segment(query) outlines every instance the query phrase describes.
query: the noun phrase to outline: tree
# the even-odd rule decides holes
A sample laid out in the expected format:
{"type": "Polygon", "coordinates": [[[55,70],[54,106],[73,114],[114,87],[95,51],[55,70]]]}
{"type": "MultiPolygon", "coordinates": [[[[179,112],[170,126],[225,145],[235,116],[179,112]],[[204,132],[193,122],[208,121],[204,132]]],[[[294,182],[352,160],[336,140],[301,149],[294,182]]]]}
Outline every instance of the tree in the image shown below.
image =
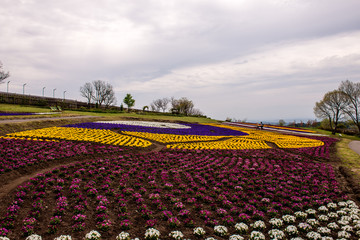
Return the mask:
{"type": "Polygon", "coordinates": [[[347,104],[347,99],[345,95],[342,91],[336,90],[335,90],[325,94],[324,98],[319,102],[316,102],[314,109],[314,112],[316,116],[323,119],[327,119],[329,120],[329,124],[332,131],[332,135],[336,133],[339,121],[343,116],[344,114],[344,110],[348,103],[347,104]]]}
{"type": "Polygon", "coordinates": [[[123,101],[128,107],[128,112],[131,110],[129,109],[135,105],[135,101],[132,96],[132,95],[128,93],[128,95],[127,93],[123,101]]]}
{"type": "Polygon", "coordinates": [[[170,101],[171,101],[172,109],[172,110],[177,112],[181,114],[188,115],[190,115],[194,107],[194,105],[192,101],[187,99],[188,98],[183,97],[180,99],[176,100],[173,96],[170,101]]]}
{"type": "Polygon", "coordinates": [[[92,83],[85,83],[84,86],[80,87],[80,92],[82,97],[86,98],[87,100],[88,105],[90,106],[90,104],[94,96],[94,90],[92,85],[90,84],[92,83]]]}
{"type": "Polygon", "coordinates": [[[0,61],[0,83],[2,83],[6,78],[10,77],[10,73],[9,72],[5,72],[3,69],[2,71],[3,65],[0,61]]]}
{"type": "Polygon", "coordinates": [[[80,88],[81,95],[87,99],[88,103],[94,102],[100,107],[103,103],[107,107],[116,103],[116,99],[114,90],[112,85],[101,80],[96,80],[91,83],[85,83],[85,85],[84,86],[80,88]]]}
{"type": "Polygon", "coordinates": [[[165,112],[170,101],[171,100],[167,98],[163,98],[161,99],[157,99],[152,102],[151,105],[152,110],[156,111],[163,110],[161,111],[165,112]]]}
{"type": "Polygon", "coordinates": [[[278,125],[281,126],[285,126],[286,122],[282,119],[280,119],[278,125]]]}
{"type": "Polygon", "coordinates": [[[341,83],[339,87],[339,91],[341,91],[346,96],[347,104],[344,110],[345,113],[350,117],[353,122],[357,127],[357,128],[360,133],[360,83],[354,83],[348,80],[341,82],[341,83]]]}

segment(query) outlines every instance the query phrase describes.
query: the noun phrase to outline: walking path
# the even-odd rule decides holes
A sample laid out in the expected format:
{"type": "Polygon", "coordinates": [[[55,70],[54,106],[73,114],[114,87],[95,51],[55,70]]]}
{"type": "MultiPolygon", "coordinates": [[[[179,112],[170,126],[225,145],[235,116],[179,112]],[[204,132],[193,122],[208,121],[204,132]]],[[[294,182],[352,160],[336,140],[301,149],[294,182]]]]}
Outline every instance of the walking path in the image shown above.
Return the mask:
{"type": "Polygon", "coordinates": [[[350,149],[351,149],[360,155],[360,141],[351,141],[349,144],[350,149]]]}

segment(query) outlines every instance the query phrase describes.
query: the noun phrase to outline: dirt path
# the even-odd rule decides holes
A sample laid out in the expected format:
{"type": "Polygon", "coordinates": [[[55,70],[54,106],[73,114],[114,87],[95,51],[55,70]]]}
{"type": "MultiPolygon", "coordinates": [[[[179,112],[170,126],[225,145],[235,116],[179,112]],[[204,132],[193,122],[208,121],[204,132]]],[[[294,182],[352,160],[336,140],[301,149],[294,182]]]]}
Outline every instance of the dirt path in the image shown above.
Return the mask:
{"type": "Polygon", "coordinates": [[[351,149],[360,155],[360,141],[351,141],[348,146],[351,148],[349,149],[351,149]]]}

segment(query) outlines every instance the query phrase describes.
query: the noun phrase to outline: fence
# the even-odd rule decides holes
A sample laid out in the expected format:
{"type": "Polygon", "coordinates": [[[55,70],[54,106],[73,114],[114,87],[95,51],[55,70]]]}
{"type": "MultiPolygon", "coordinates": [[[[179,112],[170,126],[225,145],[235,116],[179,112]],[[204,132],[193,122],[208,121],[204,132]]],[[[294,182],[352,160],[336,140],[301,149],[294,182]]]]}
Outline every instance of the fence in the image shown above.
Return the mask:
{"type": "MultiPolygon", "coordinates": [[[[56,98],[45,97],[29,95],[19,94],[14,93],[0,92],[0,103],[15,104],[26,105],[41,106],[45,107],[56,106],[60,106],[64,109],[76,110],[82,108],[97,108],[96,104],[91,103],[91,104],[85,103],[87,102],[82,102],[75,100],[56,98]]],[[[111,109],[120,110],[120,107],[114,106],[110,106],[111,109]]],[[[101,108],[106,108],[105,106],[101,106],[101,108]]]]}

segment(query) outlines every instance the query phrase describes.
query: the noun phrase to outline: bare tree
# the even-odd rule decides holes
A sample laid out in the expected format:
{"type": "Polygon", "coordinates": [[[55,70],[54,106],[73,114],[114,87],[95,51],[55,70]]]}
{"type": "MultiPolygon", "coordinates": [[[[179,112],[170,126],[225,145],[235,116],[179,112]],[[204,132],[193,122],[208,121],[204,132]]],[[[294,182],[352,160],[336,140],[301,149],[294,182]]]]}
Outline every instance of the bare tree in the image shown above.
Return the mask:
{"type": "Polygon", "coordinates": [[[339,120],[343,117],[344,113],[344,110],[348,103],[346,97],[344,93],[338,90],[334,90],[325,94],[324,98],[319,102],[316,102],[314,109],[314,112],[317,117],[324,119],[324,118],[329,120],[331,131],[332,129],[332,135],[336,133],[339,120]]]}
{"type": "Polygon", "coordinates": [[[348,103],[344,111],[351,119],[353,122],[357,127],[359,132],[360,132],[360,83],[354,83],[348,80],[341,82],[340,87],[339,85],[339,90],[345,94],[348,103]]]}
{"type": "Polygon", "coordinates": [[[90,102],[91,103],[94,96],[94,89],[92,85],[90,84],[92,83],[85,83],[84,86],[80,87],[80,92],[82,97],[86,98],[87,100],[88,105],[90,106],[90,102]]]}
{"type": "Polygon", "coordinates": [[[153,106],[152,108],[156,111],[162,110],[164,112],[167,110],[169,102],[170,102],[170,99],[166,98],[161,98],[163,99],[157,99],[152,102],[151,106],[153,106]]]}
{"type": "Polygon", "coordinates": [[[84,86],[80,87],[80,91],[81,95],[87,99],[89,105],[92,102],[98,103],[96,104],[100,107],[103,103],[107,107],[111,105],[116,103],[116,99],[114,90],[112,85],[101,80],[97,80],[90,83],[85,83],[84,86]]]}
{"type": "Polygon", "coordinates": [[[5,72],[3,69],[2,71],[3,65],[0,61],[0,83],[2,83],[6,78],[10,77],[10,73],[9,72],[5,72]]]}
{"type": "Polygon", "coordinates": [[[93,100],[100,106],[104,103],[108,106],[116,102],[115,94],[112,85],[101,80],[96,80],[92,83],[94,88],[95,94],[94,92],[93,100]]]}

